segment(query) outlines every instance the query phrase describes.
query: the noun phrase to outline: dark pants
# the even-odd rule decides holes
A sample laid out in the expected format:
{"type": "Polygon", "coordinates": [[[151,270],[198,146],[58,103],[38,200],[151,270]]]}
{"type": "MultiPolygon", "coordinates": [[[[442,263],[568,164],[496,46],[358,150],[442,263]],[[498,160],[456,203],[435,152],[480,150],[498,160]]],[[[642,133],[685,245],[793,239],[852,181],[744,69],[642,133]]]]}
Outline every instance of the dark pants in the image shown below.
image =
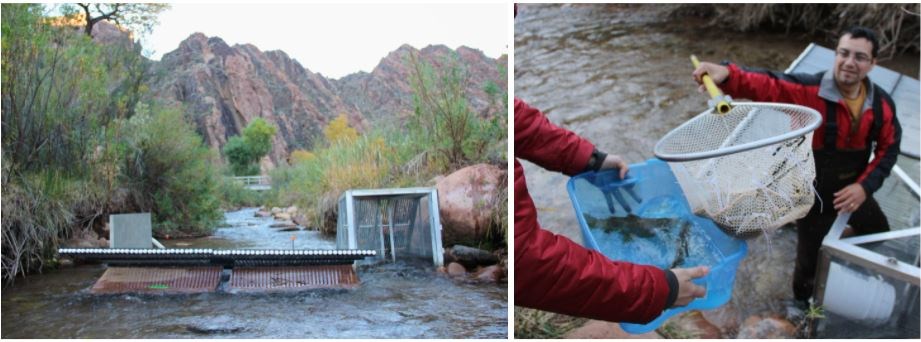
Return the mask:
{"type": "MultiPolygon", "coordinates": [[[[825,210],[819,214],[820,205],[817,199],[807,216],[796,222],[798,235],[796,263],[793,280],[793,287],[794,295],[797,300],[805,301],[813,294],[819,249],[825,236],[829,231],[838,214],[829,203],[825,203],[825,210]]],[[[851,216],[848,222],[857,235],[861,235],[881,232],[890,230],[887,219],[875,199],[868,195],[867,199],[851,216]]],[[[823,200],[827,202],[833,201],[833,196],[823,196],[823,200]]]]}

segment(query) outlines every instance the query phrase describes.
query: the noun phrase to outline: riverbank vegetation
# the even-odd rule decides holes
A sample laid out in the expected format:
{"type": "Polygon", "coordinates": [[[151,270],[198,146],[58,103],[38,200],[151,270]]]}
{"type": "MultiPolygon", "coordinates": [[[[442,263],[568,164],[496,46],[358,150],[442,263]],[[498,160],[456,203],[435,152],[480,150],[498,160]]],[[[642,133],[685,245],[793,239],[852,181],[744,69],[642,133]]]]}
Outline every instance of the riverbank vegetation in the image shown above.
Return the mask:
{"type": "Polygon", "coordinates": [[[40,270],[45,260],[50,260],[59,244],[81,230],[101,231],[109,213],[130,212],[151,212],[155,235],[201,235],[210,233],[221,217],[219,192],[222,180],[218,154],[204,145],[201,138],[184,118],[182,109],[162,105],[149,96],[145,82],[150,78],[148,60],[143,57],[139,45],[127,40],[120,43],[99,44],[84,32],[78,20],[50,21],[45,15],[43,6],[36,4],[2,4],[2,276],[6,283],[18,275],[40,270]]]}
{"type": "Polygon", "coordinates": [[[858,25],[868,27],[876,31],[879,37],[881,59],[888,59],[898,54],[911,53],[918,54],[921,40],[921,24],[919,20],[920,4],[879,4],[875,3],[859,4],[853,3],[831,4],[762,4],[752,3],[750,4],[690,4],[670,5],[669,16],[675,18],[691,15],[709,18],[709,26],[745,32],[760,30],[791,32],[802,32],[810,35],[825,36],[827,44],[834,46],[841,31],[849,26],[858,25]]]}
{"type": "MultiPolygon", "coordinates": [[[[290,158],[292,165],[278,168],[272,173],[273,189],[268,200],[270,205],[278,206],[297,205],[324,233],[333,234],[336,228],[338,198],[345,190],[359,188],[373,188],[434,186],[433,178],[476,163],[494,163],[501,166],[505,165],[507,118],[507,93],[493,83],[483,84],[483,89],[495,103],[496,111],[480,114],[473,112],[466,99],[467,75],[455,56],[448,57],[439,69],[411,55],[406,62],[412,70],[415,113],[403,124],[377,125],[368,131],[359,133],[349,125],[345,115],[332,120],[324,130],[324,142],[313,151],[295,151],[290,158]]],[[[497,212],[497,236],[506,237],[507,227],[504,204],[497,212]]],[[[505,70],[499,70],[504,76],[505,70]]]]}

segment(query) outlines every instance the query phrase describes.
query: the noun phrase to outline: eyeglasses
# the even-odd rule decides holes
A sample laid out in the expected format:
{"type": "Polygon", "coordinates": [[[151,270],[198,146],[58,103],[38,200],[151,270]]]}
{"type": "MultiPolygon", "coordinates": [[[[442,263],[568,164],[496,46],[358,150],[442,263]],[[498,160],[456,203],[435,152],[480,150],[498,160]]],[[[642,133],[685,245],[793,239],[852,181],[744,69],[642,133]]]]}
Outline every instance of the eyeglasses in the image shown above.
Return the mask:
{"type": "MultiPolygon", "coordinates": [[[[863,53],[855,53],[854,58],[856,62],[862,64],[866,64],[871,61],[871,57],[863,53]]],[[[844,59],[848,59],[852,53],[848,50],[844,49],[836,50],[836,55],[844,59]]]]}

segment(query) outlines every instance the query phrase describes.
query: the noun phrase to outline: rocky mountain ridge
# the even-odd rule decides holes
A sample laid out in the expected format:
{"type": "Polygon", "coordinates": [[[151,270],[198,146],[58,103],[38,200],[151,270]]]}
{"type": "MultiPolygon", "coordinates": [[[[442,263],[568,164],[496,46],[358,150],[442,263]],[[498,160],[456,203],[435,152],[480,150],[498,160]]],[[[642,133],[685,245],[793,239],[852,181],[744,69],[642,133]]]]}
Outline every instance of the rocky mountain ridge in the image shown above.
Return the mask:
{"type": "Polygon", "coordinates": [[[405,44],[383,58],[372,72],[358,72],[336,80],[311,71],[282,51],[262,51],[252,44],[229,45],[220,38],[195,33],[181,43],[177,49],[164,55],[160,62],[153,63],[151,89],[154,96],[167,102],[185,106],[199,132],[210,146],[221,148],[229,138],[240,133],[251,120],[261,117],[278,128],[269,157],[263,161],[263,168],[268,169],[285,162],[289,154],[296,149],[313,150],[322,140],[322,131],[329,121],[342,114],[347,116],[351,125],[361,131],[383,122],[404,122],[413,112],[410,53],[437,68],[443,68],[451,56],[455,56],[458,63],[466,72],[468,101],[474,111],[483,115],[497,112],[503,104],[493,99],[483,90],[490,81],[503,91],[507,89],[505,74],[507,58],[492,59],[475,49],[460,47],[456,51],[441,45],[429,46],[419,50],[405,44]]]}

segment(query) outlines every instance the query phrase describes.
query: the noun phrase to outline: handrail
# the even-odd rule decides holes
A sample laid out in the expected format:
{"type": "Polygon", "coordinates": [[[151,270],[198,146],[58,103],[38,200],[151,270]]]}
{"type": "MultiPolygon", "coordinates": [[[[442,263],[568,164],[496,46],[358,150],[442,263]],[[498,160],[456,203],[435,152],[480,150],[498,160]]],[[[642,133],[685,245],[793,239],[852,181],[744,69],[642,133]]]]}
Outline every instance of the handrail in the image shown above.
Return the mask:
{"type": "Polygon", "coordinates": [[[265,176],[261,175],[262,176],[241,176],[229,177],[235,180],[240,181],[245,185],[271,185],[271,180],[269,176],[265,176]]]}

